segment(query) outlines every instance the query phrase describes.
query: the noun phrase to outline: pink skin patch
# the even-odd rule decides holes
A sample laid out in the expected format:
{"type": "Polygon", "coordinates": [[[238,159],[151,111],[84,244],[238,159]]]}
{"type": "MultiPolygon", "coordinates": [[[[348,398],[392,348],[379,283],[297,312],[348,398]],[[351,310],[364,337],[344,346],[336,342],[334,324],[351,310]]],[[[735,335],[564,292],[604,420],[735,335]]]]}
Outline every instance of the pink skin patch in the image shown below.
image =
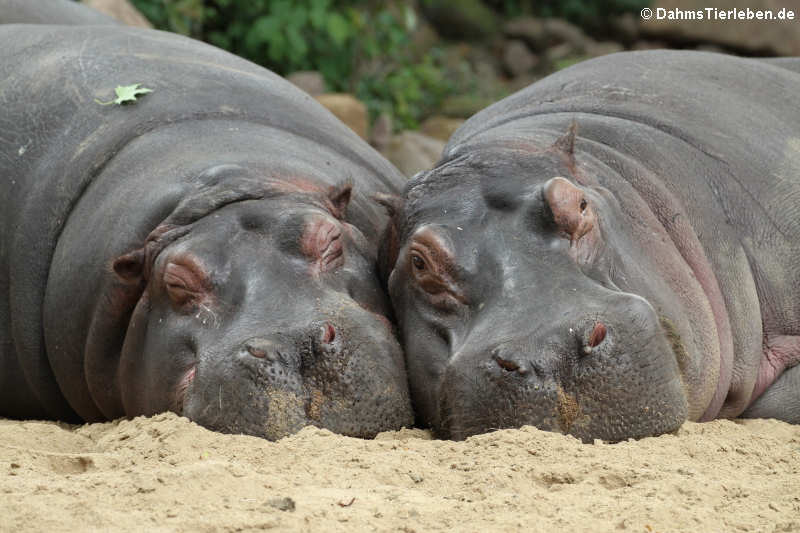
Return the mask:
{"type": "Polygon", "coordinates": [[[467,300],[452,275],[455,260],[449,244],[433,230],[427,227],[423,227],[415,232],[410,243],[406,265],[410,272],[411,277],[419,288],[424,291],[432,304],[438,307],[449,308],[459,304],[466,304],[467,300]]]}
{"type": "Polygon", "coordinates": [[[606,328],[604,324],[598,322],[595,326],[589,338],[588,342],[588,346],[593,348],[597,346],[605,339],[606,333],[606,328]]]}
{"type": "Polygon", "coordinates": [[[338,225],[323,217],[316,217],[305,228],[300,243],[302,252],[313,261],[312,272],[318,274],[334,269],[342,265],[344,261],[342,238],[342,232],[338,225]]]}
{"type": "Polygon", "coordinates": [[[577,262],[584,263],[591,261],[593,254],[598,250],[601,238],[595,212],[581,189],[562,177],[555,177],[548,181],[545,187],[544,195],[552,213],[555,223],[570,241],[570,254],[577,262]]]}
{"type": "Polygon", "coordinates": [[[213,310],[215,306],[213,287],[206,270],[198,259],[190,253],[184,253],[171,258],[164,267],[161,273],[164,289],[173,304],[179,312],[185,313],[203,310],[203,314],[197,314],[203,324],[217,322],[213,310]]]}
{"type": "Polygon", "coordinates": [[[321,329],[321,339],[324,344],[330,344],[335,340],[336,336],[336,331],[333,325],[329,323],[325,323],[321,329]]]}
{"type": "Polygon", "coordinates": [[[800,363],[800,337],[796,336],[777,335],[765,338],[763,356],[759,368],[756,382],[750,400],[751,404],[779,377],[784,370],[800,363]]]}
{"type": "Polygon", "coordinates": [[[183,413],[186,392],[189,386],[193,381],[196,375],[196,365],[192,365],[177,384],[175,391],[175,400],[173,409],[176,413],[181,414],[183,413]]]}

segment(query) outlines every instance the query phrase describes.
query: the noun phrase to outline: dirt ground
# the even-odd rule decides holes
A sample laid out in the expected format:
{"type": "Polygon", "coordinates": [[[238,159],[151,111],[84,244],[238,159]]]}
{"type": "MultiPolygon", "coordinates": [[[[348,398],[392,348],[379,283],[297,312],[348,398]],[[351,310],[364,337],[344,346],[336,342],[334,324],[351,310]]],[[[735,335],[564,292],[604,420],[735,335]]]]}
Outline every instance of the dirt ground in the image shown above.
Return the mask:
{"type": "Polygon", "coordinates": [[[251,437],[216,434],[169,413],[153,417],[74,427],[48,422],[0,421],[0,530],[5,531],[245,531],[266,529],[308,531],[503,531],[762,532],[800,531],[800,427],[770,420],[726,421],[686,425],[676,434],[614,444],[582,444],[573,438],[529,428],[501,431],[458,442],[431,440],[428,433],[417,429],[386,433],[371,441],[342,437],[313,427],[275,443],[251,437]]]}

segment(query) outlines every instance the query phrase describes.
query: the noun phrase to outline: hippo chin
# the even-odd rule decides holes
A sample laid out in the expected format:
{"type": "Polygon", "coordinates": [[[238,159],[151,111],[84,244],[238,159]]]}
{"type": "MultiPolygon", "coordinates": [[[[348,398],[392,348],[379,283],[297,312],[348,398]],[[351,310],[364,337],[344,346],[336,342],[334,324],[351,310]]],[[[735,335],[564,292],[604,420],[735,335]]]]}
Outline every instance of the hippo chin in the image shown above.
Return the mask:
{"type": "Polygon", "coordinates": [[[459,439],[482,432],[528,424],[587,440],[636,438],[673,431],[686,420],[699,421],[722,417],[772,417],[800,424],[800,333],[800,210],[800,111],[793,99],[800,88],[800,60],[753,60],[707,53],[661,51],[615,54],[582,63],[551,76],[475,115],[455,133],[436,169],[417,175],[406,187],[404,198],[382,198],[393,217],[379,259],[402,332],[412,399],[420,423],[432,426],[439,435],[459,439]]]}
{"type": "Polygon", "coordinates": [[[344,434],[364,437],[412,423],[402,352],[387,317],[390,311],[375,270],[378,241],[387,217],[369,195],[397,191],[403,179],[394,168],[311,98],[267,70],[200,42],[163,32],[116,27],[0,25],[4,138],[0,151],[0,416],[95,421],[173,410],[209,428],[277,439],[311,423],[344,434]],[[154,91],[132,105],[102,107],[94,99],[107,100],[115,85],[139,82],[154,91]]]}

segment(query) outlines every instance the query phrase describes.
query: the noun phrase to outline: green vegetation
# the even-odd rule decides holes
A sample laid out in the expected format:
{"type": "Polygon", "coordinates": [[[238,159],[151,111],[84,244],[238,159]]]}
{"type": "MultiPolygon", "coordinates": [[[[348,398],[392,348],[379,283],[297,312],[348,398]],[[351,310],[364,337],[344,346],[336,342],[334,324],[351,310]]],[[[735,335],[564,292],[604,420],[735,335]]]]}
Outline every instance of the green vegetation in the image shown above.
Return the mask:
{"type": "Polygon", "coordinates": [[[498,36],[505,19],[523,15],[564,17],[585,27],[626,11],[637,11],[651,0],[443,0],[391,1],[369,0],[132,0],[133,4],[158,28],[191,36],[209,42],[284,75],[300,70],[321,71],[329,90],[352,93],[367,105],[373,119],[380,113],[390,113],[397,129],[416,128],[422,119],[437,111],[451,109],[455,112],[474,105],[467,100],[478,98],[492,100],[503,96],[490,81],[474,64],[475,55],[452,53],[460,47],[420,31],[420,16],[435,26],[440,36],[465,41],[482,41],[484,48],[498,36]]]}
{"type": "Polygon", "coordinates": [[[382,112],[390,113],[400,128],[413,128],[453,90],[433,52],[414,55],[411,37],[418,23],[416,14],[407,4],[372,1],[312,0],[217,0],[212,2],[200,0],[133,0],[134,5],[157,27],[201,39],[265,66],[282,75],[301,70],[321,71],[330,90],[351,92],[365,102],[373,117],[382,112]]]}

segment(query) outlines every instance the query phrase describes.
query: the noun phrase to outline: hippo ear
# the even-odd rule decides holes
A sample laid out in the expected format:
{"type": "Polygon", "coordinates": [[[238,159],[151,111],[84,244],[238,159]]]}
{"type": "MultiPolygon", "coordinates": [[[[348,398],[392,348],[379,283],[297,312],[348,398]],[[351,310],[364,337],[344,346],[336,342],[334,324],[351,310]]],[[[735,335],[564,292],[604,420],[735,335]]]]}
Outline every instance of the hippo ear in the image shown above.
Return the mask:
{"type": "Polygon", "coordinates": [[[564,234],[574,243],[593,228],[595,220],[594,211],[583,191],[568,180],[562,177],[554,177],[544,184],[544,197],[552,215],[553,221],[564,234]]]}
{"type": "Polygon", "coordinates": [[[577,122],[573,120],[567,132],[554,143],[553,147],[564,154],[571,159],[574,157],[574,149],[575,139],[577,132],[577,122]]]}
{"type": "Polygon", "coordinates": [[[378,260],[377,265],[379,277],[385,285],[388,281],[389,276],[394,268],[399,251],[399,235],[400,217],[402,213],[404,205],[403,199],[398,196],[380,193],[372,194],[372,199],[384,207],[389,215],[389,220],[384,232],[378,251],[378,260]]]}
{"type": "Polygon", "coordinates": [[[370,197],[376,202],[385,208],[390,218],[394,219],[394,217],[403,209],[403,201],[401,197],[383,193],[375,193],[370,197]]]}
{"type": "Polygon", "coordinates": [[[117,276],[123,280],[129,282],[141,280],[143,276],[145,255],[143,249],[138,249],[121,256],[115,259],[113,263],[113,269],[117,276]]]}
{"type": "Polygon", "coordinates": [[[332,214],[340,219],[344,218],[346,210],[351,198],[353,184],[349,181],[344,181],[329,188],[327,196],[333,207],[332,214]]]}

